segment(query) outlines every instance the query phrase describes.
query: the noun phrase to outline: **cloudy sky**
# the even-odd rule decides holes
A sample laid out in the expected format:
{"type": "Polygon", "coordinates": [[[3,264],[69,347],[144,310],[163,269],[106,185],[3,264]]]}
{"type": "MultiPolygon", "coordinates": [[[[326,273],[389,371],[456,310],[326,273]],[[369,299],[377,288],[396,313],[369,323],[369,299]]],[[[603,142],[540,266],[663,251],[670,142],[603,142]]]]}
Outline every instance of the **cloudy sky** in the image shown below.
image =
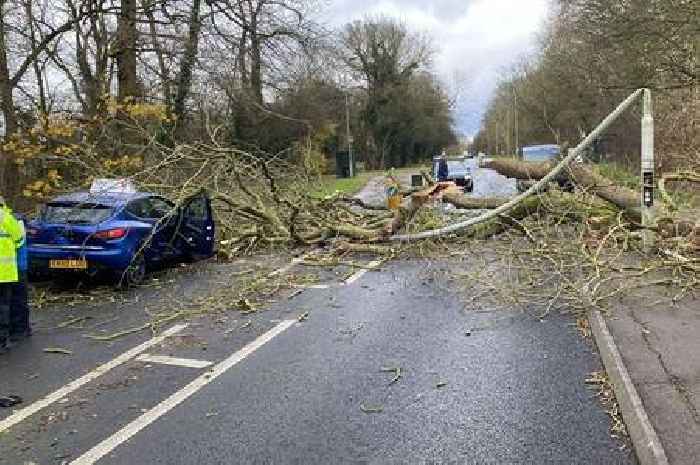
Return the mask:
{"type": "Polygon", "coordinates": [[[521,57],[532,51],[536,38],[546,16],[548,0],[329,0],[325,16],[333,23],[339,25],[368,16],[386,15],[400,19],[412,30],[424,32],[431,37],[437,53],[433,67],[449,87],[459,89],[455,118],[459,131],[466,135],[473,135],[477,132],[482,114],[499,76],[521,57]]]}

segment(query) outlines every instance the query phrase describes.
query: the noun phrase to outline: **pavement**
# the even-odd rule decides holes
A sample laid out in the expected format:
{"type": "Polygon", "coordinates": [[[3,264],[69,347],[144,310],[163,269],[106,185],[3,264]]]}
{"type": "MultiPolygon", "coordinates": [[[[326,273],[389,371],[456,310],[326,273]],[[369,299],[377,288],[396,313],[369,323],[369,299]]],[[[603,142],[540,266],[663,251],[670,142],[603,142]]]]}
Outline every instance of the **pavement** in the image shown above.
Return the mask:
{"type": "Polygon", "coordinates": [[[652,308],[642,305],[622,305],[617,307],[606,318],[607,325],[652,426],[656,433],[671,465],[697,465],[700,455],[700,337],[700,299],[692,298],[676,305],[657,305],[652,308]]]}

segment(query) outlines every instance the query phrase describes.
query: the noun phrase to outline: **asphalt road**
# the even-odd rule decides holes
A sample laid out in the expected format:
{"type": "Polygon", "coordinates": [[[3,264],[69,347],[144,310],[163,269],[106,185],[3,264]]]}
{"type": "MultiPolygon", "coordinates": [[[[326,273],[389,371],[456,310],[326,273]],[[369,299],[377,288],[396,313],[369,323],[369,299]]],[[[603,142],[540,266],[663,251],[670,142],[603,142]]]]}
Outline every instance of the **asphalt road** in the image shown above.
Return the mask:
{"type": "MultiPolygon", "coordinates": [[[[492,170],[479,167],[476,158],[466,159],[466,163],[471,169],[474,182],[474,191],[470,194],[476,197],[497,196],[509,197],[517,193],[515,180],[507,178],[492,170]]],[[[365,188],[357,196],[367,203],[372,204],[384,204],[386,201],[386,195],[384,191],[383,177],[378,177],[371,180],[365,188]]],[[[407,170],[403,169],[398,174],[398,180],[404,186],[411,186],[411,172],[407,170]]],[[[415,174],[419,174],[417,169],[415,174]]]]}
{"type": "Polygon", "coordinates": [[[608,433],[608,420],[581,381],[597,364],[590,348],[561,317],[541,322],[529,317],[486,313],[465,313],[459,301],[420,276],[425,264],[401,262],[365,278],[360,284],[336,290],[304,293],[294,305],[311,309],[309,319],[294,326],[234,368],[105,460],[106,464],[276,463],[301,464],[354,463],[393,463],[595,464],[631,463],[608,433]],[[396,372],[383,372],[383,368],[401,368],[401,377],[392,384],[396,372]]]}
{"type": "MultiPolygon", "coordinates": [[[[89,332],[94,333],[118,317],[119,327],[110,327],[109,331],[141,324],[149,307],[208,293],[212,282],[230,279],[249,264],[231,265],[203,264],[200,271],[174,273],[158,286],[135,291],[116,303],[104,301],[70,310],[57,305],[34,315],[38,334],[0,361],[0,394],[22,394],[25,408],[43,407],[23,417],[22,410],[0,409],[0,464],[294,464],[635,464],[635,460],[625,443],[610,437],[608,417],[583,380],[601,365],[590,342],[580,337],[568,316],[553,316],[541,321],[527,314],[494,310],[477,299],[465,306],[463,295],[444,277],[476,265],[467,257],[446,261],[424,260],[393,261],[367,273],[364,269],[320,271],[312,288],[280,291],[260,311],[245,315],[233,310],[192,319],[175,328],[172,336],[158,341],[142,331],[106,344],[84,339],[85,331],[58,325],[67,316],[91,316],[89,332]],[[73,355],[45,354],[41,349],[52,346],[71,348],[73,355]],[[68,384],[86,374],[93,377],[81,384],[68,384]],[[171,357],[167,365],[153,356],[171,357]]],[[[299,274],[301,266],[287,266],[290,257],[267,257],[256,260],[285,275],[299,274]]]]}

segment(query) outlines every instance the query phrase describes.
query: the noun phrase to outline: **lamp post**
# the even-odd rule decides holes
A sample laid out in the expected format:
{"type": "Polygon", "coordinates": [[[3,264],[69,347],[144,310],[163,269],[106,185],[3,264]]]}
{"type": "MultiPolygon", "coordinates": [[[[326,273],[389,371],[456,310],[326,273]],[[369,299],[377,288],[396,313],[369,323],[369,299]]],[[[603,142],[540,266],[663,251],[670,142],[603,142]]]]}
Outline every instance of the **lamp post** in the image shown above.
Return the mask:
{"type": "Polygon", "coordinates": [[[349,174],[350,177],[354,177],[354,168],[352,147],[353,139],[350,130],[350,119],[349,96],[347,90],[345,94],[346,118],[346,131],[348,150],[349,174]]]}
{"type": "Polygon", "coordinates": [[[641,207],[642,225],[646,227],[643,231],[643,240],[645,249],[649,249],[653,240],[652,233],[648,228],[652,226],[654,221],[653,203],[654,191],[654,122],[652,110],[652,104],[651,93],[649,89],[644,89],[642,96],[641,140],[641,178],[642,182],[641,191],[641,207]]]}
{"type": "Polygon", "coordinates": [[[514,121],[515,143],[515,147],[516,155],[518,154],[519,146],[519,139],[518,116],[518,109],[517,94],[515,89],[515,85],[513,83],[512,88],[514,107],[514,121]]]}

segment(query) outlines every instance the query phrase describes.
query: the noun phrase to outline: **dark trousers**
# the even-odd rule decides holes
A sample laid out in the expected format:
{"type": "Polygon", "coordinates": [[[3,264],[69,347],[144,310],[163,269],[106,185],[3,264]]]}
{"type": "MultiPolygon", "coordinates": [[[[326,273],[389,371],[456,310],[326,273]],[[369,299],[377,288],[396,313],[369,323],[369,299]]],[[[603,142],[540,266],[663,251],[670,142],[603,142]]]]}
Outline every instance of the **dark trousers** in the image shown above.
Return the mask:
{"type": "Polygon", "coordinates": [[[4,346],[6,340],[10,334],[10,318],[12,294],[12,287],[14,283],[0,283],[0,346],[4,346]]]}
{"type": "Polygon", "coordinates": [[[29,319],[28,292],[27,291],[27,272],[20,272],[18,283],[12,283],[12,290],[10,316],[10,334],[16,334],[23,335],[29,332],[30,328],[29,319]]]}

